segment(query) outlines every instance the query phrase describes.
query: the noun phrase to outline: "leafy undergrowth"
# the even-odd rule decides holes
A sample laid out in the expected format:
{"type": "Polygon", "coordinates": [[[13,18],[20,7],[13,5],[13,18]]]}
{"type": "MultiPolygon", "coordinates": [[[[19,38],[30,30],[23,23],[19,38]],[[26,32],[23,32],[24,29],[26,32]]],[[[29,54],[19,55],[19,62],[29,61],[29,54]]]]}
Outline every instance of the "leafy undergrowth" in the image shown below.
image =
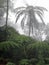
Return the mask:
{"type": "Polygon", "coordinates": [[[13,28],[9,27],[8,26],[7,37],[6,41],[4,41],[0,42],[0,64],[1,64],[5,65],[3,64],[8,65],[49,65],[49,41],[45,41],[41,42],[43,41],[38,41],[27,36],[21,35],[17,33],[19,32],[16,32],[13,28]]]}

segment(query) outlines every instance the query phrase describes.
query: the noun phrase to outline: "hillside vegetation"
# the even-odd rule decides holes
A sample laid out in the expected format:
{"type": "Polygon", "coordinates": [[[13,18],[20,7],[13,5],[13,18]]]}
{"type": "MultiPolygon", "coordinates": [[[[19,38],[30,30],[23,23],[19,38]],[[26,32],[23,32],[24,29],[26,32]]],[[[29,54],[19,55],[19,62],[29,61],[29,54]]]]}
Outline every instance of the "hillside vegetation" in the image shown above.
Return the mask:
{"type": "MultiPolygon", "coordinates": [[[[7,65],[49,65],[49,41],[45,41],[41,42],[43,41],[38,41],[34,39],[32,39],[32,38],[27,36],[21,35],[17,32],[15,31],[16,30],[10,27],[8,27],[7,36],[6,40],[4,35],[3,37],[1,36],[0,39],[0,64],[7,65]],[[4,39],[5,39],[5,40],[4,41],[4,39]],[[1,42],[1,40],[2,40],[2,41],[1,42]]],[[[3,31],[2,35],[6,34],[4,32],[6,31],[3,31]]],[[[0,36],[1,34],[1,33],[0,31],[0,36]]]]}

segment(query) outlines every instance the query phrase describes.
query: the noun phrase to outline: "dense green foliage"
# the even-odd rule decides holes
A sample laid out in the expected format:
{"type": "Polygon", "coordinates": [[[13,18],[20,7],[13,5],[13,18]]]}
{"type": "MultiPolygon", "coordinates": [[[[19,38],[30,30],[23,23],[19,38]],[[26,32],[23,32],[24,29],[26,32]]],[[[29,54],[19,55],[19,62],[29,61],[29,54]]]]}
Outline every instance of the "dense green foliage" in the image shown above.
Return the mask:
{"type": "MultiPolygon", "coordinates": [[[[8,64],[6,65],[15,65],[13,64],[20,65],[49,65],[49,41],[42,41],[44,42],[40,41],[36,41],[36,40],[26,36],[18,34],[18,32],[16,32],[13,28],[9,27],[6,29],[8,29],[7,34],[7,39],[1,42],[0,43],[0,65],[1,63],[1,59],[3,64],[3,60],[4,61],[8,64]],[[7,63],[7,62],[8,62],[9,63],[7,63]]],[[[5,38],[4,36],[3,38],[5,38]]]]}
{"type": "Polygon", "coordinates": [[[5,65],[16,65],[13,63],[9,62],[5,65]]]}

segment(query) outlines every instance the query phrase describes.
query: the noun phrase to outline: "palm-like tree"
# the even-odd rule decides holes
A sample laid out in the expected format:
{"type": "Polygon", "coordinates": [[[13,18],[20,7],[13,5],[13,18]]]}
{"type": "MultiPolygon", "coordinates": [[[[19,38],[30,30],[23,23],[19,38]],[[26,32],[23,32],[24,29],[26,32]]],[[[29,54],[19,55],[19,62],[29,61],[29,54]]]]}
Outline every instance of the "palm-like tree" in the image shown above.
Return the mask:
{"type": "Polygon", "coordinates": [[[26,3],[27,7],[22,7],[16,8],[16,14],[17,18],[16,16],[16,22],[17,22],[20,16],[24,14],[24,16],[21,21],[21,25],[22,29],[24,29],[25,19],[27,18],[27,23],[26,23],[29,28],[29,37],[30,35],[31,30],[33,34],[33,27],[37,28],[37,30],[39,26],[38,25],[39,23],[37,19],[36,20],[36,15],[34,14],[37,14],[40,18],[43,24],[45,25],[44,21],[42,15],[43,17],[44,11],[44,10],[47,11],[47,9],[43,7],[35,6],[36,7],[30,6],[27,4],[26,3]],[[28,16],[28,18],[26,17],[28,16]]]}

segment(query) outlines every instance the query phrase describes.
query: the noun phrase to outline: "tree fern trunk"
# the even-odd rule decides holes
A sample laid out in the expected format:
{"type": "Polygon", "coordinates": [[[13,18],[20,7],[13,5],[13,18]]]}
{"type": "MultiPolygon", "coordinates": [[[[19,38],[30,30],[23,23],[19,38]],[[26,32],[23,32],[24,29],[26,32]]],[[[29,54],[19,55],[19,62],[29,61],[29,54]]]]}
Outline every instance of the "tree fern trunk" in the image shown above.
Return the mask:
{"type": "Polygon", "coordinates": [[[30,37],[31,27],[31,15],[29,13],[29,19],[30,17],[29,24],[29,35],[30,37]]]}
{"type": "Polygon", "coordinates": [[[29,26],[29,37],[30,35],[30,24],[29,26]]]}

